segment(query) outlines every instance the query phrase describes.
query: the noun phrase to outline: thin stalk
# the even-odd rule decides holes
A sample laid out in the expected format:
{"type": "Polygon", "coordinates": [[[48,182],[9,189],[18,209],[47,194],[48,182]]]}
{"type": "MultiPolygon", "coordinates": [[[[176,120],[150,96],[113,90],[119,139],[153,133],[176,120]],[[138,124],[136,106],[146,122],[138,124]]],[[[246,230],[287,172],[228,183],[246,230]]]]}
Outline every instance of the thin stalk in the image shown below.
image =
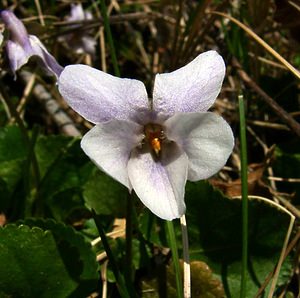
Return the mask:
{"type": "Polygon", "coordinates": [[[177,244],[175,234],[174,226],[172,221],[166,221],[167,228],[169,236],[169,244],[171,249],[173,262],[175,274],[176,282],[177,293],[177,297],[182,298],[183,298],[183,292],[182,279],[179,261],[177,244]]]}
{"type": "Polygon", "coordinates": [[[127,197],[126,216],[126,241],[125,256],[126,258],[125,263],[126,269],[125,267],[126,273],[125,278],[128,283],[131,284],[132,282],[132,229],[132,210],[133,206],[132,201],[132,196],[128,193],[127,197]]]}
{"type": "Polygon", "coordinates": [[[190,298],[191,296],[191,277],[190,266],[189,251],[188,236],[187,225],[185,215],[183,215],[180,219],[182,235],[183,249],[184,270],[184,298],[190,298]]]}
{"type": "Polygon", "coordinates": [[[180,27],[180,23],[182,15],[183,5],[183,0],[178,0],[178,10],[177,14],[175,30],[175,34],[172,47],[173,58],[172,59],[172,68],[176,67],[175,66],[174,64],[175,58],[177,54],[177,49],[179,38],[180,33],[181,31],[180,27]]]}
{"type": "Polygon", "coordinates": [[[106,3],[105,5],[105,0],[100,0],[100,7],[101,13],[103,20],[104,27],[106,34],[108,42],[110,49],[113,66],[115,75],[118,77],[120,77],[120,71],[118,65],[115,48],[113,39],[111,31],[108,17],[106,3]]]}
{"type": "Polygon", "coordinates": [[[104,249],[108,257],[112,270],[114,274],[119,292],[122,298],[126,298],[135,297],[135,296],[130,295],[128,291],[127,290],[126,284],[123,276],[120,272],[113,254],[110,247],[104,231],[101,223],[97,215],[93,209],[92,211],[93,217],[103,244],[104,249]]]}
{"type": "Polygon", "coordinates": [[[240,297],[245,298],[247,293],[247,272],[248,250],[248,184],[247,161],[247,148],[246,131],[245,110],[244,105],[243,96],[239,96],[238,101],[239,99],[239,106],[240,128],[241,155],[241,169],[242,191],[242,265],[241,280],[240,297]]]}

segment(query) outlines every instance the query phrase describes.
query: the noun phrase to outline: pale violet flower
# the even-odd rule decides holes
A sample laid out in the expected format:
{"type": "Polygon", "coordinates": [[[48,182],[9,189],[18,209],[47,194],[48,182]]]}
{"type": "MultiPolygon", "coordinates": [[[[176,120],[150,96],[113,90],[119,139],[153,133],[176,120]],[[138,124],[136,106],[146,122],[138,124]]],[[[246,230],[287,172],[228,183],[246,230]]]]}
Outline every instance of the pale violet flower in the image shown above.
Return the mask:
{"type": "MultiPolygon", "coordinates": [[[[77,27],[79,26],[75,24],[70,26],[74,27],[74,32],[61,37],[59,39],[61,42],[65,42],[67,46],[73,50],[77,54],[87,53],[91,55],[95,54],[96,41],[93,37],[88,34],[87,30],[81,29],[77,27]]],[[[71,8],[70,15],[66,19],[71,22],[77,21],[92,20],[93,18],[92,14],[88,11],[84,11],[82,6],[79,2],[79,4],[71,4],[71,8]]]]}
{"type": "Polygon", "coordinates": [[[187,180],[195,181],[208,178],[217,172],[223,167],[232,151],[234,142],[232,131],[230,127],[224,119],[216,114],[206,111],[214,102],[220,91],[225,72],[225,66],[222,58],[216,51],[209,51],[200,55],[187,65],[173,72],[162,74],[157,74],[154,82],[153,99],[149,102],[144,84],[138,80],[130,79],[121,79],[84,65],[71,65],[66,67],[59,78],[58,84],[59,90],[70,106],[85,118],[96,125],[82,138],[81,145],[83,150],[100,169],[127,187],[131,192],[132,188],[144,204],[155,214],[163,219],[170,220],[182,216],[185,212],[184,193],[187,180]]]}
{"type": "Polygon", "coordinates": [[[61,72],[63,67],[59,65],[55,59],[47,50],[41,42],[36,36],[32,35],[28,35],[25,27],[21,21],[17,18],[13,12],[4,9],[1,13],[1,18],[5,26],[5,28],[9,33],[9,38],[6,42],[6,50],[8,57],[11,69],[14,75],[23,65],[27,63],[30,58],[33,57],[37,58],[38,60],[46,70],[47,72],[52,74],[58,77],[61,72]]]}

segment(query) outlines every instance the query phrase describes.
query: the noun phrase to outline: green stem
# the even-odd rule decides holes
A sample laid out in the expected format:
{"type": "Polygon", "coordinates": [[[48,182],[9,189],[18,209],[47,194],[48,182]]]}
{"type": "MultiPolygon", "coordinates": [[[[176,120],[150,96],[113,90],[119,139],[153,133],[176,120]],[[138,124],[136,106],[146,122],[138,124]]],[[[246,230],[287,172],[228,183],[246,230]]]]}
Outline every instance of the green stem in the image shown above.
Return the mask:
{"type": "Polygon", "coordinates": [[[105,251],[109,260],[112,270],[114,274],[119,292],[122,298],[128,298],[133,297],[127,290],[126,284],[123,276],[120,272],[115,259],[108,242],[106,235],[104,231],[101,223],[98,216],[97,215],[93,209],[92,211],[93,217],[99,233],[105,251]]]}
{"type": "Polygon", "coordinates": [[[239,105],[240,127],[240,132],[241,154],[241,168],[242,190],[242,263],[241,282],[240,297],[243,298],[247,296],[247,272],[248,250],[248,184],[247,161],[247,148],[246,131],[245,114],[245,110],[244,105],[243,96],[239,96],[239,105]]]}
{"type": "Polygon", "coordinates": [[[100,7],[101,13],[103,20],[104,27],[108,41],[108,42],[110,49],[113,66],[115,75],[118,77],[120,77],[120,71],[118,65],[115,48],[110,27],[107,11],[107,6],[106,8],[105,0],[100,0],[100,7]]]}
{"type": "Polygon", "coordinates": [[[176,280],[177,295],[178,296],[176,297],[183,298],[183,292],[182,279],[180,266],[178,252],[177,244],[175,234],[174,226],[172,221],[166,221],[167,228],[169,236],[169,244],[171,249],[173,262],[176,280]]]}

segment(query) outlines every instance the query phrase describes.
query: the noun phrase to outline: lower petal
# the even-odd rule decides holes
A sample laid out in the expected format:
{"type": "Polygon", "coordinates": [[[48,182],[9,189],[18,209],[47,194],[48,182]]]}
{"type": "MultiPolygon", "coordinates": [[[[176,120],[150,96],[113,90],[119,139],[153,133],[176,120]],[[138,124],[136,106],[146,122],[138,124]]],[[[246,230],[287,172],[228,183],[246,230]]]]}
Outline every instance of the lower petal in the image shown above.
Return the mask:
{"type": "Polygon", "coordinates": [[[132,153],[128,165],[128,173],[131,184],[137,195],[141,200],[145,206],[149,208],[154,214],[163,219],[170,220],[181,217],[185,211],[184,195],[185,185],[187,179],[188,161],[186,154],[174,143],[169,143],[164,146],[161,157],[158,161],[148,152],[143,152],[139,149],[135,149],[132,153]]]}
{"type": "Polygon", "coordinates": [[[208,178],[218,172],[225,164],[232,151],[234,144],[234,140],[232,130],[226,121],[221,117],[216,114],[209,112],[202,113],[179,113],[170,118],[165,122],[166,130],[166,134],[168,138],[178,143],[187,155],[189,160],[188,180],[195,181],[208,178]]]}
{"type": "Polygon", "coordinates": [[[19,69],[25,64],[27,63],[29,59],[32,54],[30,47],[28,51],[27,51],[21,46],[18,44],[12,41],[8,40],[6,46],[8,56],[11,69],[14,74],[19,69]]]}
{"type": "Polygon", "coordinates": [[[124,185],[131,190],[131,186],[128,178],[127,165],[132,148],[136,147],[141,140],[138,136],[141,136],[142,127],[135,123],[126,121],[112,120],[112,121],[96,125],[84,136],[81,142],[81,146],[84,151],[97,166],[107,174],[124,185]]]}

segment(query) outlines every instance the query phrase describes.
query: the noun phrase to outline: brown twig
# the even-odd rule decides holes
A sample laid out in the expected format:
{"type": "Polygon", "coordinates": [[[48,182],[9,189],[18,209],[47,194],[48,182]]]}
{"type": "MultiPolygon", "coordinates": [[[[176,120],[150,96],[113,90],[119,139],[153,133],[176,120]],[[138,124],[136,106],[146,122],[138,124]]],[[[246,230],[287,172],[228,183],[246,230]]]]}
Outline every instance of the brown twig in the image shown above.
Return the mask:
{"type": "Polygon", "coordinates": [[[299,136],[300,136],[300,124],[287,112],[272,99],[266,92],[262,90],[242,68],[240,64],[235,57],[234,59],[233,57],[232,62],[233,66],[236,67],[238,73],[241,79],[252,89],[258,94],[260,95],[261,99],[263,99],[265,103],[269,105],[272,110],[290,127],[293,132],[299,136]]]}

